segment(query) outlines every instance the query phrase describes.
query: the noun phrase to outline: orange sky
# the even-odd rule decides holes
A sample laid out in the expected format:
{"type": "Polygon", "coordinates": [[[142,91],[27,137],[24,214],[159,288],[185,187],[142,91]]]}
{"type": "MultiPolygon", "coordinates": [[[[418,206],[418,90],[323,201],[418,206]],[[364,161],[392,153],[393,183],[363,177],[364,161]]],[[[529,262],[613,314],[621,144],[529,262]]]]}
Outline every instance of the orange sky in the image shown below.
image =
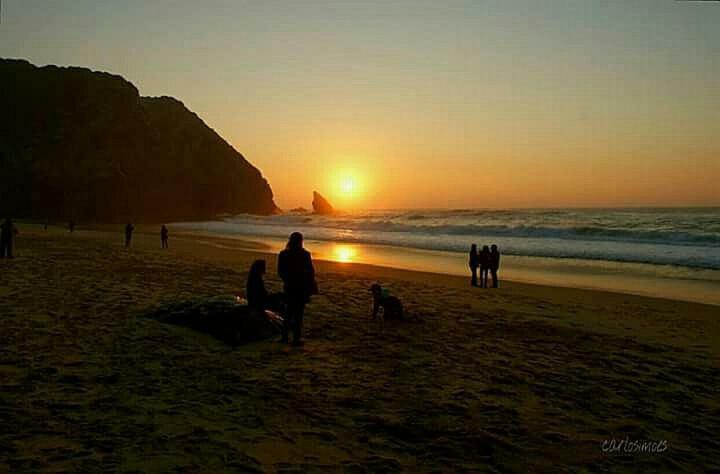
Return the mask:
{"type": "Polygon", "coordinates": [[[37,64],[72,64],[118,73],[135,83],[143,95],[171,95],[179,98],[256,165],[270,181],[280,207],[309,206],[313,189],[322,192],[339,208],[720,205],[720,87],[720,7],[712,2],[683,2],[644,0],[629,2],[546,2],[406,1],[382,2],[288,1],[262,2],[166,0],[113,2],[29,0],[4,4],[0,38],[0,57],[23,57],[37,64]],[[342,193],[339,183],[350,174],[355,178],[354,192],[342,193]]]}

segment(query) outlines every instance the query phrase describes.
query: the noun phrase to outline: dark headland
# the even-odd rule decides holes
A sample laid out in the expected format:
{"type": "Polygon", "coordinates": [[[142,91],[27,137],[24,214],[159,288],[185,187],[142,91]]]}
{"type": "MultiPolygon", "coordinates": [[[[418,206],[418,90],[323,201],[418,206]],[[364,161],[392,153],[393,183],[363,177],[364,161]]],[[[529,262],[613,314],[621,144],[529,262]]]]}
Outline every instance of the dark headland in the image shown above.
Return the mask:
{"type": "Polygon", "coordinates": [[[270,214],[277,210],[271,188],[260,172],[227,142],[181,102],[171,97],[142,97],[135,86],[120,76],[77,67],[35,66],[24,60],[0,59],[0,106],[3,110],[0,120],[0,215],[12,215],[17,218],[53,219],[112,222],[117,221],[162,221],[186,219],[205,219],[228,213],[270,214]]]}

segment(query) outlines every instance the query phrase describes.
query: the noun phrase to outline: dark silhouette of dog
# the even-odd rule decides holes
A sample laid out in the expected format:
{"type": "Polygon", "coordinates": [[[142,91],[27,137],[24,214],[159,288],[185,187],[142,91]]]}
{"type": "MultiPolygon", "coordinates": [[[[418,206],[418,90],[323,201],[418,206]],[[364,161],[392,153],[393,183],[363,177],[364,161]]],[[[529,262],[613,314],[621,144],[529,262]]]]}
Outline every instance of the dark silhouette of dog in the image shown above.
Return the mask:
{"type": "Polygon", "coordinates": [[[382,307],[383,313],[383,320],[404,320],[404,315],[403,304],[397,297],[390,295],[378,284],[373,284],[370,289],[373,299],[372,318],[377,318],[382,307]]]}

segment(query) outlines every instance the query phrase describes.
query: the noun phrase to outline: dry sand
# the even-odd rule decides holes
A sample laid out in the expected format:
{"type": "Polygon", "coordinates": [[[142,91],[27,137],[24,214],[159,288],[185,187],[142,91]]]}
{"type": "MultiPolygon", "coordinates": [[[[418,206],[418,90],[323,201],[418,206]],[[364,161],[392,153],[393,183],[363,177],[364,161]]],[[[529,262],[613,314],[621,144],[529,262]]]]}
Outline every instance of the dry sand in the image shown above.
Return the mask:
{"type": "MultiPolygon", "coordinates": [[[[157,234],[137,235],[133,249],[122,249],[122,230],[112,233],[79,229],[73,236],[61,230],[22,229],[15,260],[0,262],[0,471],[231,472],[245,471],[452,472],[702,471],[720,468],[720,420],[719,307],[609,293],[507,283],[497,290],[470,289],[467,279],[360,265],[317,262],[321,295],[307,308],[307,346],[295,350],[271,340],[234,349],[207,336],[142,317],[154,304],[193,297],[242,294],[247,266],[261,254],[232,249],[237,243],[208,238],[171,236],[169,251],[161,251],[157,234]],[[368,286],[378,280],[400,297],[421,322],[389,323],[368,320],[368,286]],[[663,453],[623,454],[603,452],[603,439],[667,440],[663,453]]],[[[277,290],[280,285],[271,269],[267,284],[277,290]]]]}

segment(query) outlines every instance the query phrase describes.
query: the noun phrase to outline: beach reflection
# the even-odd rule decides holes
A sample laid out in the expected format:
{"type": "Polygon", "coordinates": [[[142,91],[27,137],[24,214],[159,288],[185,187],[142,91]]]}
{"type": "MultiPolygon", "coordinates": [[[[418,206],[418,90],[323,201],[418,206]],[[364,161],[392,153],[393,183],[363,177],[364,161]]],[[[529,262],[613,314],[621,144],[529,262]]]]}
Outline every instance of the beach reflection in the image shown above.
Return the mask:
{"type": "Polygon", "coordinates": [[[333,246],[331,254],[331,259],[338,262],[349,263],[355,262],[357,257],[357,251],[356,247],[352,245],[342,244],[337,244],[333,246]]]}

